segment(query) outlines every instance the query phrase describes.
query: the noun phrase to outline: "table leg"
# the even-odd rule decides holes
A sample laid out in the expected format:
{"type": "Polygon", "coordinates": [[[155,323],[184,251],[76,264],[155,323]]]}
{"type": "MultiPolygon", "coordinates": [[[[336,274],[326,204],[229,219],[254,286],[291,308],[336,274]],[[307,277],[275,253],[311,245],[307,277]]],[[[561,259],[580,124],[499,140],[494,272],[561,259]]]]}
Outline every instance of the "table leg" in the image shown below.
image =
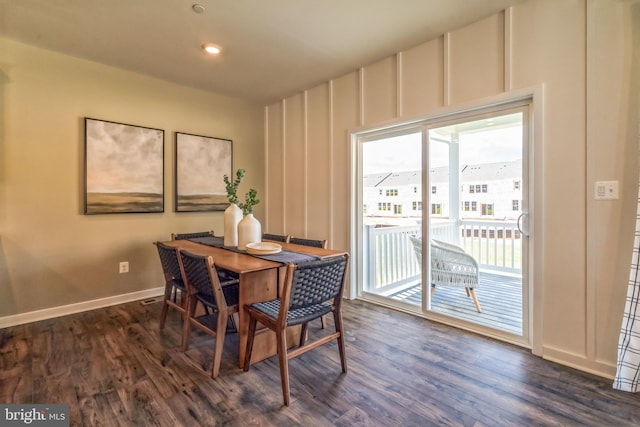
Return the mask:
{"type": "MultiPolygon", "coordinates": [[[[278,273],[278,268],[240,274],[239,297],[239,323],[238,327],[239,343],[239,367],[244,369],[244,364],[249,324],[249,316],[245,305],[257,302],[269,301],[276,298],[282,285],[283,279],[283,272],[278,273]]],[[[277,353],[277,340],[274,332],[265,328],[259,322],[258,324],[252,350],[251,364],[272,356],[277,353]]],[[[287,342],[289,346],[294,345],[299,341],[300,326],[296,326],[287,329],[287,342]]]]}
{"type": "MultiPolygon", "coordinates": [[[[272,300],[277,297],[277,269],[271,269],[245,273],[240,274],[239,295],[239,323],[238,327],[239,341],[239,367],[243,368],[245,355],[249,321],[249,316],[245,306],[252,303],[272,300]]],[[[268,357],[276,352],[275,334],[273,337],[266,336],[268,331],[258,330],[256,334],[253,347],[252,362],[268,357]]]]}

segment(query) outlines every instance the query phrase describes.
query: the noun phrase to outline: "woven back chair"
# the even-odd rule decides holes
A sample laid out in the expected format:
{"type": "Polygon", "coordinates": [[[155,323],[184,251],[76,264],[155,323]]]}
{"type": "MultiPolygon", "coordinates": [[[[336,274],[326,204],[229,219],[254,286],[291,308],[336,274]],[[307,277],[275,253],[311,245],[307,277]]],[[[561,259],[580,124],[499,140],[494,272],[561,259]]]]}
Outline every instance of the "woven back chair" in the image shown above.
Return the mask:
{"type": "MultiPolygon", "coordinates": [[[[312,239],[300,238],[289,236],[287,243],[297,244],[300,245],[325,249],[327,248],[327,239],[321,240],[316,240],[312,239]]],[[[322,329],[326,328],[326,319],[323,315],[320,320],[322,329]]]]}
{"type": "Polygon", "coordinates": [[[285,243],[289,240],[289,236],[285,235],[281,235],[268,233],[263,233],[262,238],[264,240],[268,240],[281,242],[285,243]]]}
{"type": "MultiPolygon", "coordinates": [[[[172,234],[172,240],[186,240],[196,238],[206,237],[210,237],[215,236],[214,229],[209,231],[195,232],[190,233],[172,234]]],[[[221,281],[233,280],[234,279],[239,279],[239,275],[235,273],[228,270],[221,269],[217,269],[218,275],[221,281]]]]}
{"type": "MultiPolygon", "coordinates": [[[[478,312],[481,312],[481,308],[474,290],[479,287],[479,270],[478,265],[475,259],[461,248],[452,244],[436,240],[431,240],[431,295],[435,292],[436,286],[444,286],[465,288],[468,296],[471,296],[478,312]]],[[[422,261],[422,240],[415,236],[409,236],[410,240],[419,263],[422,261]]]]}
{"type": "Polygon", "coordinates": [[[335,339],[338,341],[338,346],[343,372],[347,372],[341,305],[349,256],[345,255],[307,262],[296,265],[290,263],[287,267],[283,292],[280,298],[272,301],[256,303],[246,306],[250,317],[249,330],[243,370],[248,371],[250,366],[252,348],[257,324],[259,322],[276,333],[284,404],[288,406],[290,402],[288,360],[335,339]],[[308,322],[330,313],[333,313],[335,328],[335,332],[323,336],[306,344],[307,328],[308,322]],[[286,340],[286,327],[302,325],[299,346],[290,350],[286,340]]]}
{"type": "Polygon", "coordinates": [[[205,237],[209,237],[214,236],[214,232],[215,231],[212,230],[208,231],[197,232],[187,233],[182,233],[178,234],[174,233],[173,232],[171,236],[172,240],[185,240],[195,238],[205,237]]]}
{"type": "Polygon", "coordinates": [[[164,297],[159,326],[161,330],[164,329],[169,307],[176,309],[180,312],[184,323],[187,309],[188,294],[181,270],[179,258],[178,249],[174,247],[166,245],[161,242],[155,242],[158,252],[165,281],[165,288],[164,297]],[[178,296],[180,302],[178,303],[178,296]]]}
{"type": "Polygon", "coordinates": [[[327,240],[318,240],[302,238],[299,238],[291,236],[289,239],[288,243],[301,245],[320,248],[326,249],[327,247],[327,240]]]}
{"type": "Polygon", "coordinates": [[[216,270],[212,257],[196,255],[183,250],[179,253],[190,295],[188,299],[187,318],[184,324],[183,336],[185,337],[182,350],[187,351],[190,331],[192,325],[215,338],[215,344],[212,367],[212,378],[216,378],[219,372],[222,353],[229,317],[238,312],[239,286],[239,280],[231,280],[221,283],[216,270]],[[197,301],[212,310],[212,314],[196,316],[196,307],[197,301]]]}

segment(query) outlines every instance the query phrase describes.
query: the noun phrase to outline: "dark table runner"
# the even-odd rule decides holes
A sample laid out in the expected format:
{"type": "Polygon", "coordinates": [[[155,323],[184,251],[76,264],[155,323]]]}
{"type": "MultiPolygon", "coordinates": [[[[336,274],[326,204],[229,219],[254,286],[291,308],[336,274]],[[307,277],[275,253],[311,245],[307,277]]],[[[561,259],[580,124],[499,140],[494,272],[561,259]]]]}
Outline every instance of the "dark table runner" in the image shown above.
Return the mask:
{"type": "Polygon", "coordinates": [[[244,250],[240,250],[235,246],[225,246],[223,237],[212,236],[210,237],[204,237],[188,239],[191,241],[209,246],[221,248],[239,253],[251,255],[259,258],[284,264],[294,263],[295,264],[307,261],[317,260],[321,258],[318,256],[283,250],[280,252],[275,254],[261,255],[251,254],[244,250]]]}

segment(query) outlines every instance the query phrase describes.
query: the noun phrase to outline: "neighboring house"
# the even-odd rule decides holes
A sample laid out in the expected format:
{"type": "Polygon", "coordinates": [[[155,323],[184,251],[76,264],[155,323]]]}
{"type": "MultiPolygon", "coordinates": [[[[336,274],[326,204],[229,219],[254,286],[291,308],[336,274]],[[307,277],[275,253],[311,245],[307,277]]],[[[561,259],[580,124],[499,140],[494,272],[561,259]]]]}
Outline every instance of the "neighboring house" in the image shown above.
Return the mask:
{"type": "MultiPolygon", "coordinates": [[[[462,165],[460,173],[460,218],[487,219],[517,219],[522,210],[522,168],[520,159],[515,161],[490,163],[471,165],[462,165]]],[[[372,174],[365,176],[363,181],[364,193],[364,208],[367,216],[421,217],[422,213],[422,188],[420,171],[409,171],[372,174]]],[[[451,207],[449,189],[449,175],[447,166],[430,169],[430,210],[433,217],[450,217],[451,207]]]]}

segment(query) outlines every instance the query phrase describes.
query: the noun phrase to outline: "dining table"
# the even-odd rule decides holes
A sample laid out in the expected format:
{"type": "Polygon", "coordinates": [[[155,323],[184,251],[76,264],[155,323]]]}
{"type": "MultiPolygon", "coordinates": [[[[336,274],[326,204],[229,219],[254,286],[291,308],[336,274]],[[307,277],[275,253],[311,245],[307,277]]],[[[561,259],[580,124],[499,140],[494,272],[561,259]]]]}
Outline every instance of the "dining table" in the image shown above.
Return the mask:
{"type": "MultiPolygon", "coordinates": [[[[212,257],[216,268],[221,268],[237,274],[239,278],[239,304],[237,328],[238,332],[238,341],[239,367],[244,369],[244,364],[249,326],[249,316],[246,306],[253,303],[273,300],[279,297],[284,283],[286,266],[290,263],[296,263],[342,255],[344,251],[306,246],[281,242],[272,242],[281,246],[280,252],[269,254],[252,254],[245,250],[240,250],[234,246],[224,246],[222,236],[211,236],[190,239],[165,241],[163,243],[199,255],[212,257]]],[[[265,328],[259,328],[256,332],[252,351],[251,364],[275,355],[277,351],[275,333],[265,328]]],[[[300,325],[287,329],[287,342],[293,344],[299,342],[300,325]]]]}

